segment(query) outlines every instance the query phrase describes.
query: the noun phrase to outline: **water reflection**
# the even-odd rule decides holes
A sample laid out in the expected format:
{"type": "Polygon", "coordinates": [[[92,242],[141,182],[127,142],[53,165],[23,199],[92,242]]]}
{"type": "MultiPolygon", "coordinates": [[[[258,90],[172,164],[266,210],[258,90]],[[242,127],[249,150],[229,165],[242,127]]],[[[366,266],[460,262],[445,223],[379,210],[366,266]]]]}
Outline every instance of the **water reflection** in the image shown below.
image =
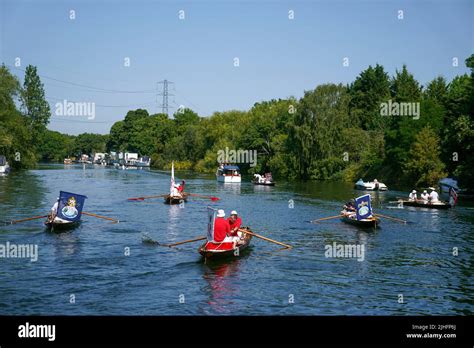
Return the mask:
{"type": "Polygon", "coordinates": [[[204,269],[203,279],[207,282],[207,286],[205,287],[205,291],[208,295],[207,303],[211,309],[211,313],[230,314],[231,312],[229,305],[233,304],[233,298],[239,296],[240,292],[239,279],[241,259],[236,259],[231,261],[226,262],[212,263],[203,265],[204,269]]]}

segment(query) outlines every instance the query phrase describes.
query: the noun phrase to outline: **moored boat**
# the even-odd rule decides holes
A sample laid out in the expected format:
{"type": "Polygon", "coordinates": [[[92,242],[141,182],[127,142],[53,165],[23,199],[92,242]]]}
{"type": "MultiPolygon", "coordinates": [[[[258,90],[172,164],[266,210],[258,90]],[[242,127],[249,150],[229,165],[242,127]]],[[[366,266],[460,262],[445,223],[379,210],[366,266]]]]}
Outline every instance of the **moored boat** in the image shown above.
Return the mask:
{"type": "MultiPolygon", "coordinates": [[[[244,233],[244,235],[239,242],[235,244],[231,242],[220,243],[212,242],[207,241],[200,246],[198,250],[205,260],[212,259],[212,260],[221,259],[232,257],[237,257],[241,255],[243,251],[249,247],[252,235],[244,233]]],[[[251,231],[248,227],[244,227],[243,230],[251,231]]]]}
{"type": "Polygon", "coordinates": [[[241,178],[240,169],[238,166],[232,165],[223,165],[218,168],[216,173],[216,177],[218,182],[229,183],[241,183],[241,178]]]}
{"type": "Polygon", "coordinates": [[[69,158],[65,158],[63,162],[65,165],[69,165],[72,164],[73,160],[72,162],[72,159],[69,158]]]}
{"type": "Polygon", "coordinates": [[[144,157],[140,157],[139,160],[135,162],[135,165],[138,167],[150,167],[151,163],[151,158],[148,156],[142,156],[144,157]]]}

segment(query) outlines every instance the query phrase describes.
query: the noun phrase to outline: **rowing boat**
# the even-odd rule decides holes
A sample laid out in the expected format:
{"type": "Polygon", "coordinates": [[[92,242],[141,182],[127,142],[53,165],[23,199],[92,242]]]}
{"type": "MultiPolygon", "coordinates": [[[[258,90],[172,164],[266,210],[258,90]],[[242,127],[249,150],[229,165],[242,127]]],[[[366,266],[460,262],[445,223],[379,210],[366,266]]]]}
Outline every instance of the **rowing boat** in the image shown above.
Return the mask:
{"type": "Polygon", "coordinates": [[[378,228],[380,224],[380,220],[377,218],[373,216],[365,219],[357,220],[356,215],[355,213],[342,212],[341,215],[341,220],[346,223],[361,227],[363,227],[378,228]]]}
{"type": "Polygon", "coordinates": [[[72,229],[80,225],[80,221],[68,221],[57,218],[53,219],[55,220],[47,219],[44,223],[47,229],[53,232],[54,231],[64,231],[72,229]]]}
{"type": "Polygon", "coordinates": [[[182,193],[182,197],[179,197],[168,195],[165,196],[164,199],[165,204],[176,205],[176,204],[180,204],[187,201],[187,199],[189,195],[188,193],[182,193]]]}
{"type": "Polygon", "coordinates": [[[444,202],[432,203],[425,203],[418,201],[404,201],[400,200],[399,203],[405,206],[419,207],[423,208],[438,209],[448,209],[452,207],[450,204],[444,202]]]}
{"type": "MultiPolygon", "coordinates": [[[[212,259],[214,260],[232,257],[237,257],[242,254],[243,251],[249,247],[252,235],[244,233],[244,235],[234,248],[234,243],[230,242],[222,243],[209,242],[207,241],[199,247],[198,252],[203,256],[205,260],[212,259]]],[[[251,231],[248,227],[244,227],[243,230],[251,231]]]]}

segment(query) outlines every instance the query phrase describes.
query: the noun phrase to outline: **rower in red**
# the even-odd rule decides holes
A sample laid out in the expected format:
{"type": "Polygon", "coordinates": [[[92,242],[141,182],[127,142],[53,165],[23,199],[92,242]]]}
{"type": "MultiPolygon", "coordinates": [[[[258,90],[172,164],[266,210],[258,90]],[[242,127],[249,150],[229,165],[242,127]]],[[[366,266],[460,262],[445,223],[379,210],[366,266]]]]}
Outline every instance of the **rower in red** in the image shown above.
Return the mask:
{"type": "Polygon", "coordinates": [[[230,233],[231,232],[229,223],[225,218],[225,214],[224,210],[220,209],[217,213],[216,218],[214,222],[214,241],[220,243],[218,242],[223,242],[230,233]]]}
{"type": "Polygon", "coordinates": [[[241,218],[239,217],[237,212],[235,210],[231,212],[230,216],[227,220],[230,226],[230,233],[229,235],[233,237],[240,237],[241,235],[238,230],[241,228],[242,222],[241,218]]]}
{"type": "Polygon", "coordinates": [[[178,190],[180,193],[184,192],[185,182],[183,179],[181,183],[178,187],[178,190]]]}

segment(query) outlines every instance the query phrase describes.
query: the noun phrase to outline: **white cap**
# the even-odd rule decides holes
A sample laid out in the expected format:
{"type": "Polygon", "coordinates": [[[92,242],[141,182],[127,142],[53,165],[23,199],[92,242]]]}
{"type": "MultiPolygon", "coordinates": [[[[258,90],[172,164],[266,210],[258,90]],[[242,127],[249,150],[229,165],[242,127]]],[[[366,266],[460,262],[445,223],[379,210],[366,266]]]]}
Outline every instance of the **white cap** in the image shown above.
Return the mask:
{"type": "Polygon", "coordinates": [[[424,190],[423,193],[427,193],[427,190],[424,190]]]}
{"type": "Polygon", "coordinates": [[[412,193],[415,194],[416,192],[416,190],[413,190],[412,193]]]}
{"type": "Polygon", "coordinates": [[[435,188],[431,187],[427,188],[430,190],[433,190],[434,192],[435,188]]]}
{"type": "Polygon", "coordinates": [[[238,215],[238,213],[234,210],[229,214],[232,215],[238,215]]]}
{"type": "Polygon", "coordinates": [[[219,209],[217,213],[217,217],[225,217],[225,211],[223,209],[219,209]]]}

